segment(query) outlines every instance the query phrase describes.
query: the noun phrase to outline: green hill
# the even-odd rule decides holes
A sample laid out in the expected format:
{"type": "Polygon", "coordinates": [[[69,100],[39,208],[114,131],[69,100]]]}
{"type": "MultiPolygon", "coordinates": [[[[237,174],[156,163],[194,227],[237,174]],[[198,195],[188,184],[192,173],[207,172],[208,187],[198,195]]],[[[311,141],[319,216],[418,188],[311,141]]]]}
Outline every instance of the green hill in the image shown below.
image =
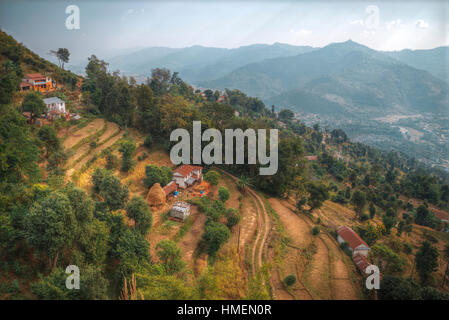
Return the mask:
{"type": "MultiPolygon", "coordinates": [[[[317,50],[292,57],[285,57],[266,60],[245,66],[219,79],[199,82],[201,86],[220,89],[227,88],[237,88],[251,95],[260,97],[270,104],[279,104],[284,107],[291,106],[300,111],[307,111],[300,108],[304,103],[294,99],[295,92],[301,92],[305,91],[319,96],[324,99],[337,103],[348,112],[364,112],[372,114],[428,112],[438,114],[445,112],[448,101],[448,91],[446,83],[427,72],[413,68],[386,55],[351,41],[341,43],[336,43],[317,50]],[[285,104],[288,100],[289,105],[285,104]]],[[[328,110],[324,107],[317,106],[317,110],[328,110]]]]}

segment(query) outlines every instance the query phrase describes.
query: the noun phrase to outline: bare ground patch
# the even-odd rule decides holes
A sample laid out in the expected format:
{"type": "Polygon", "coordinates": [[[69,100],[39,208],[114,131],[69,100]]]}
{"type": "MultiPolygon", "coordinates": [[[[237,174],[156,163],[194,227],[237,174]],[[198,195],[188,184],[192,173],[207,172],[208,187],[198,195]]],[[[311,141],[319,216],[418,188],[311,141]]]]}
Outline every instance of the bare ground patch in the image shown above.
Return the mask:
{"type": "Polygon", "coordinates": [[[69,136],[64,140],[63,145],[64,148],[67,149],[71,148],[81,141],[83,139],[91,135],[96,132],[96,131],[101,130],[104,125],[104,120],[100,118],[97,118],[89,123],[83,128],[73,133],[69,133],[69,136]]]}

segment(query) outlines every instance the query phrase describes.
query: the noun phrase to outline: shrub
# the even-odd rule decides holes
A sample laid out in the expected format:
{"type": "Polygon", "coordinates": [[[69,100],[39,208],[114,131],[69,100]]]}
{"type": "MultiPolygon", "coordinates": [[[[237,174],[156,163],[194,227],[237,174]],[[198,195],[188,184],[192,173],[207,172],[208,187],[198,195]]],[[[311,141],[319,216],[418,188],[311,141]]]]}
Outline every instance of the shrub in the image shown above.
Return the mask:
{"type": "Polygon", "coordinates": [[[406,254],[411,254],[413,251],[413,246],[408,242],[404,242],[403,244],[404,248],[403,249],[406,254]]]}
{"type": "Polygon", "coordinates": [[[145,138],[144,142],[144,146],[148,148],[148,149],[152,149],[151,148],[153,145],[153,140],[151,135],[149,135],[145,138]]]}
{"type": "Polygon", "coordinates": [[[312,229],[312,234],[314,235],[318,235],[320,232],[320,227],[318,226],[314,226],[312,229]]]}
{"type": "Polygon", "coordinates": [[[215,171],[208,171],[204,176],[204,180],[208,182],[213,186],[217,185],[219,181],[220,177],[219,173],[215,171]]]}
{"type": "Polygon", "coordinates": [[[228,208],[226,215],[227,221],[227,225],[231,230],[231,228],[239,223],[241,219],[241,215],[239,214],[238,210],[231,208],[229,210],[228,208]]]}
{"type": "Polygon", "coordinates": [[[285,276],[284,282],[287,286],[291,286],[295,284],[296,283],[296,279],[295,275],[291,274],[286,277],[285,276]]]}
{"type": "Polygon", "coordinates": [[[222,202],[226,202],[229,198],[230,197],[230,193],[228,189],[229,188],[224,187],[220,187],[218,191],[219,197],[222,202]]]}

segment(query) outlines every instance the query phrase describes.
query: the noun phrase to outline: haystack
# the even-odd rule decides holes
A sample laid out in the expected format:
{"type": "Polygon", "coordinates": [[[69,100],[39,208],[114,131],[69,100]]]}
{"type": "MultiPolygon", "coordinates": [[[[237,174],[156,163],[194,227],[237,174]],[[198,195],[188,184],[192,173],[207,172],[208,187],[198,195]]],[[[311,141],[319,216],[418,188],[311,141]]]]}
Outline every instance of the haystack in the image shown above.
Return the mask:
{"type": "Polygon", "coordinates": [[[163,189],[159,183],[155,183],[150,189],[147,195],[146,200],[151,207],[159,207],[165,205],[166,201],[166,197],[165,193],[163,189]]]}

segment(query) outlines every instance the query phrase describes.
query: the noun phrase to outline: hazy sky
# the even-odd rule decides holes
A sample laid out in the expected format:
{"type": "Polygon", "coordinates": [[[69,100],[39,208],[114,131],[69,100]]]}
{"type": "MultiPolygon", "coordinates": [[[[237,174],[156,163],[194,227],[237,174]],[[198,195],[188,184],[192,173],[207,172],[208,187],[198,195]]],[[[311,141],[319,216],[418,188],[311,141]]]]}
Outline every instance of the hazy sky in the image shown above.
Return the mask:
{"type": "Polygon", "coordinates": [[[83,59],[92,54],[105,58],[138,48],[152,46],[183,47],[197,45],[232,48],[257,43],[270,43],[279,42],[300,45],[324,46],[332,42],[340,42],[350,39],[378,50],[427,49],[449,44],[449,13],[447,0],[429,1],[278,1],[132,1],[79,1],[0,0],[0,28],[13,36],[31,49],[48,59],[48,50],[63,47],[68,48],[72,54],[72,61],[83,59]],[[80,12],[80,30],[68,30],[64,24],[68,16],[65,12],[67,5],[78,5],[80,12]]]}

